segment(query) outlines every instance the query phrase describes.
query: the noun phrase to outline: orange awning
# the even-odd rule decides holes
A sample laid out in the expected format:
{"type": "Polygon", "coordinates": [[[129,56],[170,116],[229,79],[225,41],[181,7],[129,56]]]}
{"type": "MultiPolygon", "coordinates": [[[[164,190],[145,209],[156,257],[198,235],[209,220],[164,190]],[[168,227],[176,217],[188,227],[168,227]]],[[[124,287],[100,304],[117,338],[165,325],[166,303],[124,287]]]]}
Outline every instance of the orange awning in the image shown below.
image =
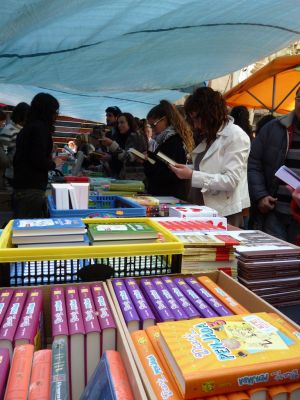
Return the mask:
{"type": "Polygon", "coordinates": [[[294,56],[284,56],[275,59],[242,82],[230,90],[224,95],[227,104],[231,106],[243,105],[249,108],[260,109],[268,109],[272,112],[276,112],[282,114],[288,113],[294,109],[295,99],[295,93],[300,84],[300,55],[294,56]]]}

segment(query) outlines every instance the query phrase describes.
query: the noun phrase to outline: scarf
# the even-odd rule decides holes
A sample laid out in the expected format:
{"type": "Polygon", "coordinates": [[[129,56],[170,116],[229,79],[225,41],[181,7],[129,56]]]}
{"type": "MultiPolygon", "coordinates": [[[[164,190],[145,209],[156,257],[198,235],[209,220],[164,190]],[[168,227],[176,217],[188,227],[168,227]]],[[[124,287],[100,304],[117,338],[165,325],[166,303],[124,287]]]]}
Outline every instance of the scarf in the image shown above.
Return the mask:
{"type": "Polygon", "coordinates": [[[156,142],[154,146],[155,150],[167,140],[172,136],[176,135],[177,134],[174,129],[172,125],[170,125],[164,130],[158,134],[154,136],[153,137],[153,138],[155,141],[156,142]]]}

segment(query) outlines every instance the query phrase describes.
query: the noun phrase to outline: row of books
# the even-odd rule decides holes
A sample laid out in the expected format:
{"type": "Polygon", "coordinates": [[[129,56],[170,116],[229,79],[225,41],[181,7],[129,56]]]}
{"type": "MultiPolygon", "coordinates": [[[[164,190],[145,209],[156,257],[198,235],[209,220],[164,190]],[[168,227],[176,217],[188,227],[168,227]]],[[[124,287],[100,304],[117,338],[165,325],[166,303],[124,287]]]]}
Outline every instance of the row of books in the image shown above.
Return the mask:
{"type": "Polygon", "coordinates": [[[157,399],[170,399],[245,400],[299,400],[300,392],[300,344],[299,331],[275,314],[259,313],[180,321],[166,322],[131,333],[132,340],[141,363],[146,373],[157,399]]]}
{"type": "Polygon", "coordinates": [[[133,278],[115,279],[112,282],[113,288],[129,332],[133,332],[139,329],[144,329],[157,323],[160,322],[190,319],[202,317],[206,318],[210,317],[225,316],[232,315],[236,313],[247,313],[248,311],[223,291],[207,276],[202,276],[197,279],[193,277],[173,278],[166,276],[158,278],[143,278],[139,280],[133,278]]]}
{"type": "MultiPolygon", "coordinates": [[[[7,349],[0,349],[0,398],[7,400],[27,400],[67,400],[71,398],[69,377],[68,358],[68,345],[66,340],[62,338],[60,339],[55,339],[51,349],[45,349],[34,352],[34,346],[30,344],[18,346],[14,351],[12,361],[10,367],[10,357],[7,349]]],[[[121,400],[134,400],[133,395],[122,359],[119,353],[113,350],[108,350],[102,356],[96,368],[87,385],[79,397],[72,396],[74,400],[78,399],[83,400],[87,399],[92,400],[110,399],[121,400]]]]}
{"type": "Polygon", "coordinates": [[[89,182],[71,182],[69,183],[59,183],[51,184],[52,192],[52,196],[57,210],[82,209],[88,209],[89,193],[89,182]]]}

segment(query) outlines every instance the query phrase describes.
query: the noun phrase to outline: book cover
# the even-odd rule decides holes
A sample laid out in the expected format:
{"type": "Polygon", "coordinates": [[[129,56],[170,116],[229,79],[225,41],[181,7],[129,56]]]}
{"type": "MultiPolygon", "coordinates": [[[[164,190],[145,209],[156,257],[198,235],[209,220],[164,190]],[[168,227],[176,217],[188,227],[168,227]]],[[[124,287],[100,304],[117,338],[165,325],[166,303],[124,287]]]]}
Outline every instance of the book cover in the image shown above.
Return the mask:
{"type": "Polygon", "coordinates": [[[58,183],[60,184],[51,184],[52,192],[52,196],[57,210],[69,210],[69,193],[68,189],[70,185],[68,184],[58,183]]]}
{"type": "Polygon", "coordinates": [[[218,212],[215,210],[211,208],[206,206],[188,205],[182,205],[178,206],[171,206],[169,209],[169,216],[172,217],[178,217],[182,218],[193,217],[218,217],[218,212]]]}
{"type": "Polygon", "coordinates": [[[213,281],[208,277],[206,276],[202,276],[197,278],[198,281],[205,287],[216,297],[229,309],[235,314],[243,314],[248,313],[248,311],[245,307],[240,304],[227,293],[213,281]]]}
{"type": "Polygon", "coordinates": [[[55,338],[52,345],[52,357],[51,380],[51,400],[70,400],[69,391],[69,375],[68,352],[68,343],[66,338],[55,338]]]}
{"type": "Polygon", "coordinates": [[[55,338],[67,338],[69,335],[69,330],[68,326],[66,306],[65,295],[64,288],[57,286],[51,288],[50,296],[51,310],[51,320],[52,336],[55,338]]]}
{"type": "Polygon", "coordinates": [[[2,323],[9,305],[14,293],[14,290],[12,289],[6,288],[8,289],[4,289],[0,290],[0,328],[2,325],[2,323]]]}
{"type": "Polygon", "coordinates": [[[9,374],[5,396],[5,400],[27,400],[29,387],[32,364],[33,358],[34,346],[30,344],[25,344],[27,345],[22,345],[15,348],[13,355],[11,367],[9,374]]]}
{"type": "Polygon", "coordinates": [[[126,324],[129,332],[132,332],[139,329],[140,323],[140,319],[133,302],[127,290],[124,280],[120,279],[113,279],[112,282],[113,287],[124,318],[126,324]]]}
{"type": "Polygon", "coordinates": [[[4,395],[7,383],[8,376],[10,368],[10,361],[9,350],[5,348],[0,348],[0,400],[4,399],[4,395]]]}
{"type": "Polygon", "coordinates": [[[218,315],[223,316],[233,315],[233,313],[215,297],[202,285],[194,278],[192,277],[188,277],[184,279],[190,286],[218,315]]]}
{"type": "Polygon", "coordinates": [[[123,362],[119,352],[112,350],[107,350],[103,355],[99,363],[80,398],[80,400],[99,400],[103,399],[126,400],[134,400],[134,398],[123,362]]]}
{"type": "MultiPolygon", "coordinates": [[[[91,184],[84,182],[73,182],[70,184],[74,187],[78,205],[78,209],[84,209],[84,210],[88,209],[89,193],[89,185],[91,184]]],[[[76,175],[76,173],[73,174],[76,175]]]]}
{"type": "Polygon", "coordinates": [[[85,234],[85,226],[80,218],[49,218],[47,219],[15,219],[13,223],[12,230],[12,237],[23,236],[55,235],[66,234],[85,234]]]}
{"type": "Polygon", "coordinates": [[[15,238],[14,243],[19,248],[26,248],[47,247],[65,247],[70,246],[74,247],[83,246],[89,246],[90,244],[89,238],[87,234],[82,235],[64,235],[54,236],[56,235],[41,237],[29,237],[15,238]]]}
{"type": "Polygon", "coordinates": [[[133,148],[129,148],[128,151],[129,152],[133,154],[135,156],[145,161],[147,161],[152,164],[155,164],[156,162],[155,160],[151,158],[137,150],[133,148]]]}
{"type": "Polygon", "coordinates": [[[287,167],[288,166],[283,165],[276,171],[275,176],[294,189],[295,189],[300,186],[300,177],[293,171],[287,167]]]}
{"type": "Polygon", "coordinates": [[[85,388],[85,348],[84,344],[85,334],[82,312],[79,299],[78,287],[74,286],[68,286],[66,289],[66,304],[69,332],[69,344],[70,378],[70,383],[72,398],[78,399],[85,388]]]}
{"type": "Polygon", "coordinates": [[[141,195],[142,196],[128,197],[128,198],[133,200],[139,204],[145,206],[159,206],[159,200],[155,197],[151,196],[147,196],[141,195]]]}
{"type": "Polygon", "coordinates": [[[195,291],[181,278],[175,278],[173,281],[183,293],[192,303],[197,309],[200,313],[202,317],[206,318],[215,317],[218,315],[195,291]]]}
{"type": "Polygon", "coordinates": [[[225,217],[211,217],[213,218],[206,217],[202,217],[186,218],[184,219],[176,217],[170,217],[166,218],[160,217],[162,218],[158,218],[158,222],[163,226],[175,233],[194,232],[204,231],[227,230],[227,221],[225,217]]]}
{"type": "Polygon", "coordinates": [[[23,309],[26,301],[27,295],[27,290],[23,289],[16,289],[14,293],[8,308],[7,309],[2,325],[0,329],[0,347],[8,348],[10,353],[10,359],[13,353],[13,348],[14,338],[23,309]]]}
{"type": "Polygon", "coordinates": [[[140,318],[141,324],[141,328],[144,329],[155,324],[155,317],[151,309],[137,283],[133,278],[125,278],[125,284],[131,299],[140,318]]]}
{"type": "Polygon", "coordinates": [[[140,286],[148,302],[151,306],[152,310],[153,311],[157,321],[163,322],[164,321],[174,321],[174,315],[170,311],[167,306],[165,302],[154,285],[151,279],[143,278],[140,281],[140,286]]]}
{"type": "Polygon", "coordinates": [[[167,156],[163,153],[159,151],[159,152],[156,153],[156,157],[161,161],[168,165],[176,166],[176,162],[169,157],[167,156]]]}
{"type": "Polygon", "coordinates": [[[189,318],[187,316],[187,315],[177,302],[168,289],[164,284],[164,282],[159,278],[153,278],[152,281],[153,284],[159,292],[161,296],[167,305],[168,305],[169,309],[173,315],[175,320],[180,320],[189,318]]]}
{"type": "Polygon", "coordinates": [[[101,334],[100,325],[98,320],[96,311],[91,291],[89,286],[85,285],[79,285],[79,297],[80,299],[84,325],[86,334],[85,337],[85,383],[86,383],[94,371],[100,359],[101,355],[101,334]]]}
{"type": "Polygon", "coordinates": [[[89,233],[93,240],[98,240],[102,241],[107,240],[137,239],[157,239],[157,233],[155,229],[146,223],[124,223],[120,224],[116,223],[112,224],[90,224],[88,229],[89,233]]]}
{"type": "Polygon", "coordinates": [[[144,368],[153,390],[157,398],[158,399],[179,400],[183,399],[182,398],[177,388],[169,377],[168,371],[164,369],[163,365],[160,360],[158,355],[155,351],[153,346],[145,331],[141,330],[132,333],[131,336],[134,345],[139,357],[140,361],[144,368]]]}
{"type": "Polygon", "coordinates": [[[104,288],[101,283],[91,284],[91,289],[98,318],[101,330],[102,336],[102,343],[101,348],[103,353],[107,350],[112,350],[116,349],[116,326],[111,308],[106,294],[104,288]]]}
{"type": "Polygon", "coordinates": [[[239,391],[247,391],[255,387],[262,388],[274,385],[296,382],[300,380],[300,339],[294,339],[289,332],[274,322],[267,313],[256,313],[258,314],[237,315],[213,318],[163,323],[158,324],[161,334],[159,343],[179,386],[181,393],[187,400],[199,396],[205,397],[239,391]]]}
{"type": "Polygon", "coordinates": [[[32,368],[30,381],[29,390],[28,400],[50,400],[51,377],[52,351],[49,349],[45,349],[34,352],[32,368]]]}
{"type": "Polygon", "coordinates": [[[174,297],[181,306],[182,308],[185,312],[189,320],[190,319],[200,317],[200,313],[199,312],[193,305],[185,296],[175,283],[173,281],[170,277],[164,275],[161,279],[173,295],[174,297]]]}
{"type": "Polygon", "coordinates": [[[24,344],[33,344],[35,351],[40,349],[42,347],[43,339],[43,296],[42,289],[37,288],[29,291],[27,298],[19,323],[14,339],[16,346],[24,344]]]}

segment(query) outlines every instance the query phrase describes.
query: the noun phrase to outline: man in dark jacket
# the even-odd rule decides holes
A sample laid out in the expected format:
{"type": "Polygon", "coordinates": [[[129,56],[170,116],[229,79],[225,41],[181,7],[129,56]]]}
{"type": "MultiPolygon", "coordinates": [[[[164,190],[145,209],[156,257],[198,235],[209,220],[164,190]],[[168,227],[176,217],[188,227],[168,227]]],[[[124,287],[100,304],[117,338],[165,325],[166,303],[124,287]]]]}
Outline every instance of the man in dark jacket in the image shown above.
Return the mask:
{"type": "Polygon", "coordinates": [[[266,124],[262,129],[252,145],[248,163],[248,180],[252,209],[251,215],[252,227],[256,229],[261,229],[265,232],[287,241],[291,242],[295,242],[296,238],[300,233],[300,223],[293,218],[290,207],[291,195],[285,184],[275,177],[276,172],[283,164],[292,169],[296,174],[300,175],[300,88],[296,92],[295,107],[294,111],[287,115],[273,120],[266,124]]]}

